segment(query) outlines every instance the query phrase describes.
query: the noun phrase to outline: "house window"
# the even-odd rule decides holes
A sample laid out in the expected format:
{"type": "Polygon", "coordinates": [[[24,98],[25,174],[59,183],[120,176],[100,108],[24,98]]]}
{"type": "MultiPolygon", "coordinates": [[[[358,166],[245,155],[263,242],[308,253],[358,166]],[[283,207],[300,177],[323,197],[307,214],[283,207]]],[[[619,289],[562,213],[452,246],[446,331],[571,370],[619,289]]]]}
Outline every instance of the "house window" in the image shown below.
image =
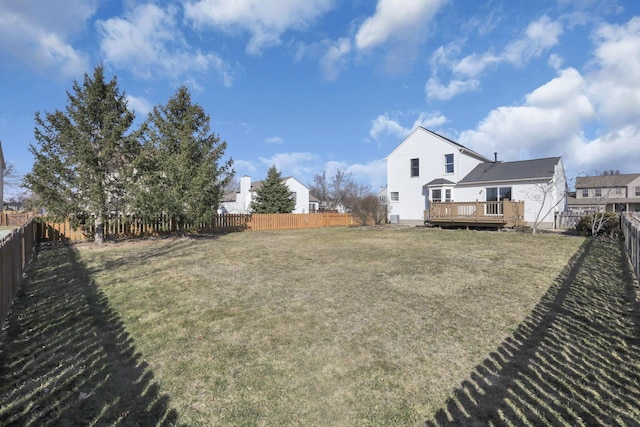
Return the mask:
{"type": "Polygon", "coordinates": [[[584,198],[588,198],[589,196],[589,189],[587,188],[583,188],[582,191],[582,197],[584,198]]]}
{"type": "Polygon", "coordinates": [[[595,197],[601,197],[602,195],[602,189],[600,188],[596,188],[595,191],[595,197]]]}
{"type": "Polygon", "coordinates": [[[493,201],[512,200],[512,191],[511,187],[491,187],[486,189],[486,201],[493,201]]]}
{"type": "Polygon", "coordinates": [[[445,174],[453,174],[454,172],[454,155],[455,154],[451,153],[450,154],[446,154],[444,155],[445,163],[445,174]]]}
{"type": "Polygon", "coordinates": [[[622,187],[616,187],[615,190],[615,194],[618,195],[622,195],[622,187]]]}
{"type": "Polygon", "coordinates": [[[442,200],[442,190],[440,189],[432,189],[431,192],[431,201],[434,202],[441,202],[442,200]]]}
{"type": "Polygon", "coordinates": [[[417,158],[413,158],[415,159],[411,159],[411,177],[418,177],[419,175],[419,159],[417,158]]]}
{"type": "Polygon", "coordinates": [[[640,187],[635,187],[635,196],[640,196],[640,187]]]}
{"type": "Polygon", "coordinates": [[[290,198],[295,202],[297,201],[297,193],[295,192],[291,192],[290,194],[290,198]]]}
{"type": "Polygon", "coordinates": [[[391,192],[390,195],[390,201],[393,202],[399,202],[399,192],[391,192]]]}
{"type": "Polygon", "coordinates": [[[450,202],[451,200],[451,189],[445,189],[445,200],[446,202],[450,202]]]}

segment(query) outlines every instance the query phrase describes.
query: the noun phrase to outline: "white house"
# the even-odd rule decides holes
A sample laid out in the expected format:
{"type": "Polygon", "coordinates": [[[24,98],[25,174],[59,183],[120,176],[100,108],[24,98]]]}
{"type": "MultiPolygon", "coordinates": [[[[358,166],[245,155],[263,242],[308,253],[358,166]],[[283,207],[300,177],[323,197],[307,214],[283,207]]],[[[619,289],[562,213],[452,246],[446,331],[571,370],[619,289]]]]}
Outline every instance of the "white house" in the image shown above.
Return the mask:
{"type": "Polygon", "coordinates": [[[509,162],[489,162],[479,164],[455,185],[456,201],[462,202],[475,201],[499,201],[503,200],[524,201],[524,221],[531,225],[537,223],[539,228],[553,228],[556,214],[565,210],[567,203],[567,186],[562,159],[558,157],[547,158],[509,162]]]}
{"type": "Polygon", "coordinates": [[[511,162],[499,162],[495,153],[493,161],[451,140],[419,126],[387,157],[387,182],[389,218],[391,222],[422,222],[431,202],[465,202],[510,200],[524,202],[524,220],[530,224],[538,223],[540,228],[553,226],[556,213],[565,210],[567,189],[564,169],[561,157],[511,162]]]}
{"type": "MultiPolygon", "coordinates": [[[[251,203],[254,198],[257,191],[262,187],[263,181],[258,181],[252,182],[250,176],[243,176],[240,180],[240,189],[239,191],[226,194],[221,204],[220,211],[226,213],[249,213],[251,210],[251,203]]],[[[308,187],[293,177],[286,177],[281,180],[289,189],[296,203],[292,213],[307,213],[317,211],[318,200],[310,196],[308,187]]]]}
{"type": "Polygon", "coordinates": [[[388,213],[392,222],[423,222],[424,212],[428,207],[430,199],[439,196],[440,201],[453,200],[455,195],[455,184],[465,176],[477,165],[491,160],[449,139],[422,127],[418,127],[393,150],[386,158],[387,166],[388,213]]]}

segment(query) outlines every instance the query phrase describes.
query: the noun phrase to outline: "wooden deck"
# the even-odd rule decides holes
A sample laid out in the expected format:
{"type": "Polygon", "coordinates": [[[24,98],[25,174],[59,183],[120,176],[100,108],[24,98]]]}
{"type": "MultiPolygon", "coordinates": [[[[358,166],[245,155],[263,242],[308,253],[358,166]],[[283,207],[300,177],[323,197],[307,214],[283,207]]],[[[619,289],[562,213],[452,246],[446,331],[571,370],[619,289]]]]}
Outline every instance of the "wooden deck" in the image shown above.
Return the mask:
{"type": "Polygon", "coordinates": [[[501,228],[512,228],[525,225],[524,218],[524,202],[503,201],[497,202],[485,202],[478,201],[474,202],[431,202],[429,209],[424,212],[424,221],[426,225],[447,226],[476,227],[501,228]]]}

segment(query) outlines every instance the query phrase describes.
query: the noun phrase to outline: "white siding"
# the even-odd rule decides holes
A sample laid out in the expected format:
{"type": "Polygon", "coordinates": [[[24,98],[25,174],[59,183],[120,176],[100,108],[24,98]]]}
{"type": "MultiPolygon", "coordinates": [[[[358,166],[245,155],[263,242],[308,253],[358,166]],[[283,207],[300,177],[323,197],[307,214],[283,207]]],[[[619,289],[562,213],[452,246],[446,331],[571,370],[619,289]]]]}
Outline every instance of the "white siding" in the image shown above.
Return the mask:
{"type": "Polygon", "coordinates": [[[490,182],[469,186],[459,186],[455,188],[456,202],[486,201],[486,187],[512,187],[512,201],[524,201],[525,208],[524,219],[530,225],[534,224],[540,210],[540,228],[549,228],[553,226],[555,213],[563,211],[566,205],[566,186],[563,166],[561,159],[555,169],[555,175],[553,179],[548,181],[504,182],[490,182]],[[541,187],[552,185],[551,189],[545,194],[541,187]]]}
{"type": "Polygon", "coordinates": [[[292,213],[309,213],[309,189],[304,185],[294,178],[290,177],[285,180],[285,184],[286,184],[291,192],[296,194],[296,204],[294,209],[292,213]]]}
{"type": "MultiPolygon", "coordinates": [[[[424,211],[428,205],[428,192],[424,185],[435,179],[442,178],[456,183],[482,161],[464,152],[460,147],[421,128],[416,128],[387,158],[388,215],[399,215],[400,221],[414,221],[423,219],[424,211]],[[450,174],[445,173],[445,154],[454,154],[454,172],[450,174]],[[411,161],[414,157],[419,159],[419,176],[411,178],[411,161]],[[393,201],[390,194],[398,192],[398,201],[393,201]]],[[[456,200],[456,189],[451,196],[456,200]]]]}

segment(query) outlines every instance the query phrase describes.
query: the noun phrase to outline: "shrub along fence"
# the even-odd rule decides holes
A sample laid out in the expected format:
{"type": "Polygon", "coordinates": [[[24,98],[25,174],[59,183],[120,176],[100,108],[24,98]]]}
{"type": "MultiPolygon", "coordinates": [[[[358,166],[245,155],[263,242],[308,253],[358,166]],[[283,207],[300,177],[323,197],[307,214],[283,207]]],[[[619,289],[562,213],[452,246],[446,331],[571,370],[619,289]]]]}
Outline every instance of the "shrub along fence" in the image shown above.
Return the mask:
{"type": "Polygon", "coordinates": [[[14,298],[17,293],[23,275],[31,258],[34,249],[37,236],[36,231],[36,227],[34,221],[30,221],[14,230],[0,241],[0,331],[3,326],[14,298]]]}
{"type": "MultiPolygon", "coordinates": [[[[104,238],[129,238],[176,234],[181,230],[198,233],[217,233],[247,231],[287,230],[296,229],[359,225],[358,221],[350,214],[330,213],[313,213],[311,214],[226,214],[214,215],[210,221],[197,224],[181,224],[166,216],[160,214],[152,220],[147,220],[128,215],[121,215],[108,217],[104,225],[104,238]]],[[[49,241],[69,241],[73,242],[88,241],[93,239],[95,228],[91,220],[74,228],[69,221],[61,222],[39,221],[37,235],[40,240],[49,241]]]]}
{"type": "Polygon", "coordinates": [[[625,245],[635,271],[637,277],[640,281],[640,218],[629,213],[625,215],[621,215],[621,226],[625,241],[625,245]]]}

